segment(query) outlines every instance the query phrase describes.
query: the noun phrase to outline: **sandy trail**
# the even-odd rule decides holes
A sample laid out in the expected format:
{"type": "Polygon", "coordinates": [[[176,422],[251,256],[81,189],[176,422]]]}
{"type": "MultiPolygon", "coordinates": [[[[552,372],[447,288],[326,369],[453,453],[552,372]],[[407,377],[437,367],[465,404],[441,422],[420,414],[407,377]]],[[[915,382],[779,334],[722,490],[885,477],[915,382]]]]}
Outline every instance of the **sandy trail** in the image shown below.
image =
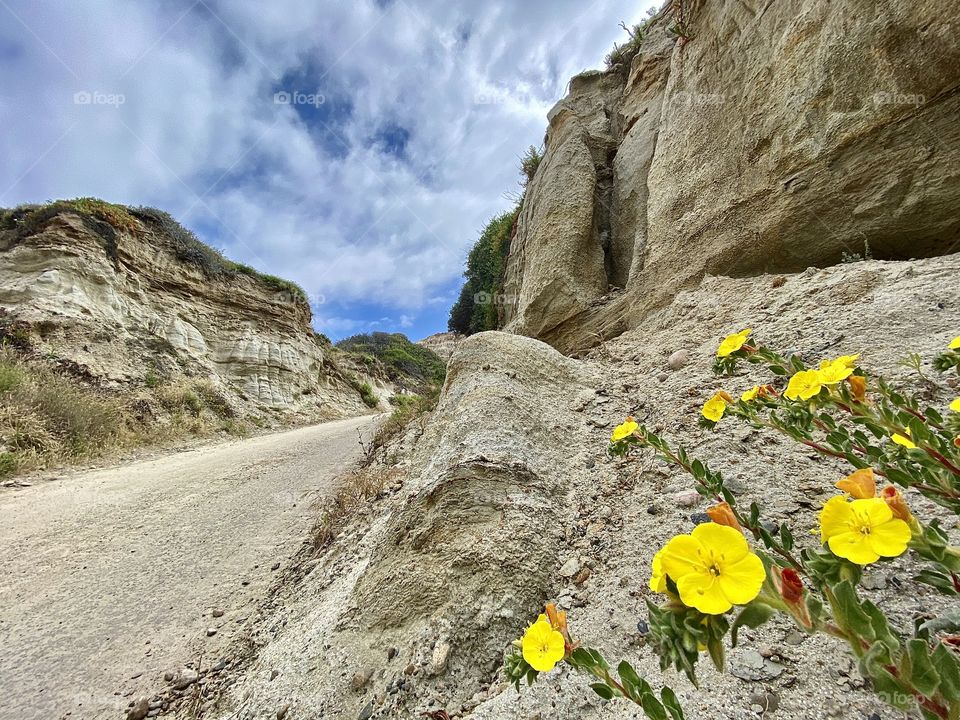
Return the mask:
{"type": "Polygon", "coordinates": [[[334,478],[360,455],[356,431],[371,432],[371,416],[331,422],[272,435],[206,447],[120,467],[81,473],[25,488],[0,492],[0,720],[120,718],[130,699],[158,687],[166,670],[179,666],[201,647],[210,658],[226,645],[275,575],[274,567],[297,551],[317,513],[311,502],[331,490],[334,478]],[[226,611],[222,617],[211,616],[215,607],[226,611]],[[208,627],[218,632],[207,639],[208,627]]]}

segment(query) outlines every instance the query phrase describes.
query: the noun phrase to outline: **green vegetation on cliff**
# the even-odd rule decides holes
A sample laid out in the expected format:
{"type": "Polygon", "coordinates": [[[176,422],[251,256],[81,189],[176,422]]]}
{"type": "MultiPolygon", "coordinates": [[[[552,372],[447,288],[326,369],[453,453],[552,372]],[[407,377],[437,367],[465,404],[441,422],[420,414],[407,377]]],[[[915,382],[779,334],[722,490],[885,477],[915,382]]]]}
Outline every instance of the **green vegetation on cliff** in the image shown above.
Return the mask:
{"type": "Polygon", "coordinates": [[[363,357],[368,357],[382,363],[390,379],[399,385],[411,389],[422,389],[442,384],[445,376],[446,363],[430,349],[411,342],[403,333],[373,332],[375,333],[354,335],[338,342],[337,347],[342,350],[363,357]]]}
{"type": "Polygon", "coordinates": [[[288,293],[292,301],[308,303],[306,292],[297,284],[272,275],[262,273],[249,266],[229,260],[219,251],[202,242],[193,232],[184,227],[167,212],[149,207],[128,207],[94,198],[78,198],[66,200],[58,200],[39,205],[29,204],[6,210],[0,208],[0,231],[14,231],[19,240],[43,230],[52,219],[63,213],[72,213],[80,216],[92,231],[104,240],[105,250],[115,260],[118,244],[117,231],[142,236],[146,227],[168,243],[171,250],[179,261],[198,267],[210,278],[229,278],[244,274],[280,293],[288,293]]]}

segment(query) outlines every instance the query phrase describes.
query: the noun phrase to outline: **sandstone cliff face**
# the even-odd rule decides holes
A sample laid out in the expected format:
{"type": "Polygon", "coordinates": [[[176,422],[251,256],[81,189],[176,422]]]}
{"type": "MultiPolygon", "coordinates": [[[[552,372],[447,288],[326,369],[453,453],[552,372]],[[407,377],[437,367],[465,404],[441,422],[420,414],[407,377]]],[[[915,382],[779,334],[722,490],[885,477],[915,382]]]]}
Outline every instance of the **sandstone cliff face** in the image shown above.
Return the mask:
{"type": "Polygon", "coordinates": [[[955,156],[960,145],[960,51],[954,39],[960,16],[957,5],[936,0],[884,5],[862,1],[706,2],[685,2],[691,40],[679,43],[664,30],[673,20],[669,6],[655,18],[630,68],[584,74],[571,81],[569,93],[549,114],[545,158],[530,186],[505,273],[506,330],[541,338],[565,350],[578,349],[637,325],[648,312],[706,273],[739,276],[836,264],[845,252],[895,260],[948,253],[960,239],[960,177],[955,156]]]}
{"type": "MultiPolygon", "coordinates": [[[[178,260],[168,239],[146,224],[134,234],[117,228],[114,242],[107,243],[79,214],[64,212],[55,216],[38,232],[21,238],[13,231],[0,232],[0,305],[8,318],[31,327],[30,342],[40,354],[53,357],[104,386],[118,388],[150,384],[152,378],[172,381],[187,375],[211,380],[240,411],[298,412],[330,417],[367,411],[345,374],[331,364],[329,347],[316,336],[310,324],[310,310],[307,303],[289,291],[277,290],[255,277],[241,274],[228,278],[209,277],[200,267],[178,260]]],[[[380,391],[390,391],[382,381],[380,391]]]]}

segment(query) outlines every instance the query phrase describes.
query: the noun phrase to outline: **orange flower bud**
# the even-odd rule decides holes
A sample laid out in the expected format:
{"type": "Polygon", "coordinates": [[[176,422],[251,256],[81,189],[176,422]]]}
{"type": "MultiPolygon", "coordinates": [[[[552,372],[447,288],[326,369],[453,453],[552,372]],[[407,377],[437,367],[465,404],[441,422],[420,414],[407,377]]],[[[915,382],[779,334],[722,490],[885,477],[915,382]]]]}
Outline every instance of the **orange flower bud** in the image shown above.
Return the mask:
{"type": "Polygon", "coordinates": [[[707,509],[706,513],[715,524],[728,526],[742,532],[742,529],[730,505],[725,501],[707,509]]]}
{"type": "Polygon", "coordinates": [[[801,626],[810,630],[813,626],[807,605],[804,599],[805,588],[799,575],[793,568],[781,568],[777,566],[772,566],[771,573],[774,585],[784,601],[789,611],[801,626]]]}
{"type": "Polygon", "coordinates": [[[898,489],[891,485],[886,485],[881,492],[881,497],[891,510],[895,518],[902,520],[908,523],[912,523],[913,517],[902,494],[898,489]]]}
{"type": "Polygon", "coordinates": [[[728,393],[726,391],[720,390],[717,394],[725,400],[729,404],[734,404],[735,402],[734,398],[728,393]]]}
{"type": "Polygon", "coordinates": [[[847,378],[847,382],[850,386],[851,394],[854,399],[858,402],[864,402],[866,395],[867,380],[863,376],[852,375],[847,378]]]}
{"type": "Polygon", "coordinates": [[[847,493],[855,499],[868,499],[876,497],[876,482],[874,472],[872,468],[863,468],[852,473],[842,480],[838,481],[835,486],[842,491],[847,493]]]}
{"type": "Polygon", "coordinates": [[[778,393],[775,388],[771,385],[761,385],[758,390],[758,395],[761,397],[775,398],[778,397],[778,393]]]}
{"type": "Polygon", "coordinates": [[[796,571],[791,568],[784,568],[781,572],[781,594],[786,602],[792,604],[800,602],[803,597],[804,587],[802,581],[796,571]]]}

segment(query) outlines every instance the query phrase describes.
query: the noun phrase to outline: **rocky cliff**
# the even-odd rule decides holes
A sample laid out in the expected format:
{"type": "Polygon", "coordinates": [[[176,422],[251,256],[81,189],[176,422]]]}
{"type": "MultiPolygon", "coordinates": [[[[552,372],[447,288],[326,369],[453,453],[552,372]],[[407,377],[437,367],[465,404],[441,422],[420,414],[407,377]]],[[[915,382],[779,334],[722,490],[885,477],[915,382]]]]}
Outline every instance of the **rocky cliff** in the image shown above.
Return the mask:
{"type": "Polygon", "coordinates": [[[954,39],[960,16],[957,4],[935,0],[901,3],[807,0],[728,2],[689,1],[669,4],[647,24],[639,50],[628,63],[573,78],[568,95],[550,111],[543,160],[528,189],[505,271],[503,321],[509,331],[543,339],[563,350],[581,349],[635,326],[682,288],[692,286],[705,274],[743,276],[836,264],[845,254],[895,260],[948,253],[960,239],[960,180],[956,158],[960,140],[960,49],[954,39]],[[676,7],[683,7],[686,38],[667,31],[677,20],[676,7]]]}
{"type": "Polygon", "coordinates": [[[0,309],[6,334],[24,344],[34,356],[56,359],[60,366],[106,389],[148,388],[190,378],[209,379],[238,415],[332,417],[369,411],[356,388],[363,382],[377,385],[384,396],[390,391],[385,378],[361,377],[336,359],[342,356],[311,328],[311,310],[301,291],[293,285],[234,264],[189,238],[162,213],[129,212],[119,206],[87,201],[6,212],[0,233],[0,309]]]}

